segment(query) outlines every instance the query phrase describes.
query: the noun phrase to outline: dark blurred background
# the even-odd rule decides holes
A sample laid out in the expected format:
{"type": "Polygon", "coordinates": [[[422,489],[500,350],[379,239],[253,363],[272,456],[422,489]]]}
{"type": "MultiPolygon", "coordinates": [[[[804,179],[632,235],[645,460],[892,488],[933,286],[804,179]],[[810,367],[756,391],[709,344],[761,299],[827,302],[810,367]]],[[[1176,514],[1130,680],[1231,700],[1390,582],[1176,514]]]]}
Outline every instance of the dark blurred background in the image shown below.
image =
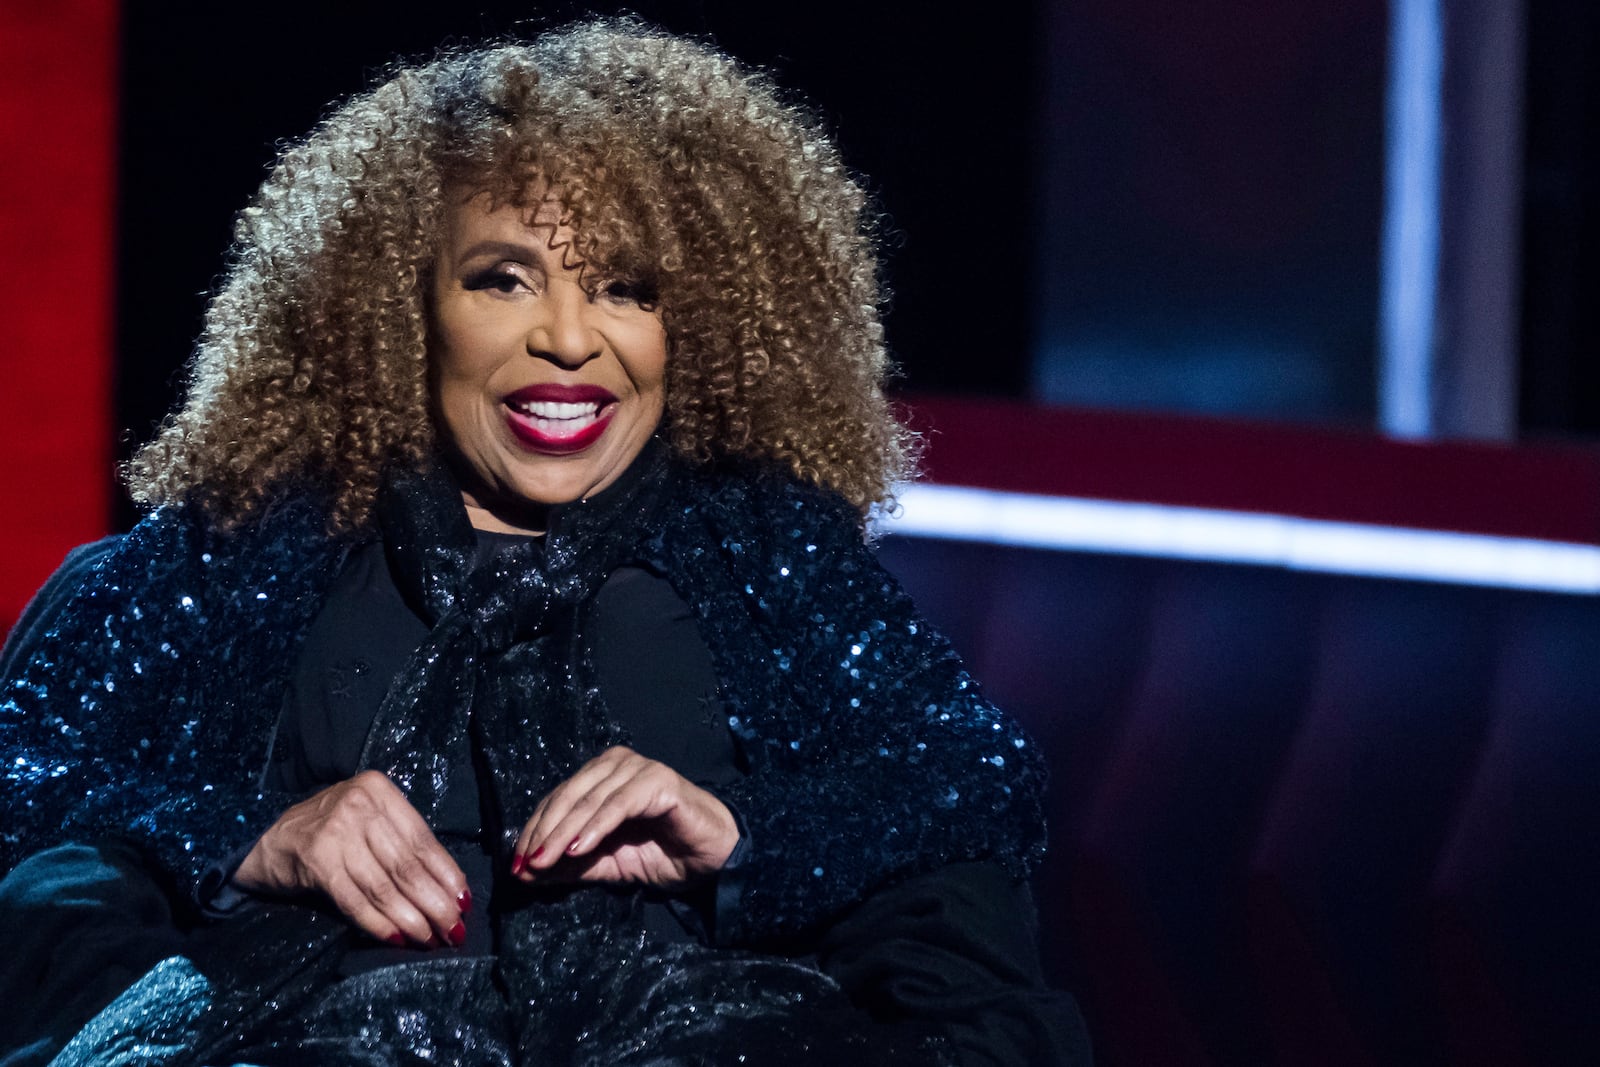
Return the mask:
{"type": "MultiPolygon", "coordinates": [[[[847,162],[865,176],[892,222],[889,334],[908,392],[987,394],[1102,407],[1203,413],[1379,429],[1380,254],[1385,216],[1385,97],[1392,39],[1391,6],[1377,0],[1176,5],[1150,0],[1005,3],[951,17],[929,8],[829,0],[792,7],[684,0],[630,5],[632,10],[672,30],[706,36],[802,95],[836,128],[847,162]]],[[[123,8],[117,349],[121,354],[116,408],[124,452],[165,412],[229,240],[231,217],[250,196],[283,140],[303,135],[332,101],[365,87],[393,58],[424,55],[441,42],[532,32],[597,9],[562,2],[481,12],[429,3],[319,5],[295,0],[264,6],[132,2],[123,8]]],[[[1501,248],[1517,327],[1509,358],[1515,428],[1467,436],[1588,439],[1600,432],[1600,392],[1588,354],[1598,325],[1592,300],[1600,238],[1586,192],[1595,184],[1594,77],[1586,66],[1600,21],[1596,6],[1565,0],[1527,0],[1510,66],[1479,80],[1513,116],[1521,148],[1504,195],[1515,198],[1514,243],[1501,248]]],[[[1449,128],[1448,140],[1471,139],[1472,130],[1449,128]]]]}
{"type": "MultiPolygon", "coordinates": [[[[992,488],[1600,543],[1600,372],[1595,363],[1600,224],[1596,217],[1599,6],[1580,0],[1030,0],[958,8],[829,0],[793,5],[683,0],[629,6],[667,29],[707,37],[812,103],[891,219],[889,340],[903,371],[896,388],[945,421],[930,456],[933,478],[992,488]]],[[[897,537],[882,554],[1001,702],[1031,729],[1052,762],[1051,855],[1038,881],[1048,972],[1080,996],[1104,1064],[1534,1064],[1590,1062],[1600,1042],[1600,853],[1599,617],[1596,597],[897,537]]],[[[613,5],[263,4],[66,0],[0,13],[0,306],[0,429],[10,461],[0,472],[8,513],[0,633],[69,545],[134,521],[111,472],[170,407],[239,211],[284,143],[399,57],[422,57],[441,43],[531,33],[613,5]],[[93,183],[94,138],[116,143],[93,183]]]]}

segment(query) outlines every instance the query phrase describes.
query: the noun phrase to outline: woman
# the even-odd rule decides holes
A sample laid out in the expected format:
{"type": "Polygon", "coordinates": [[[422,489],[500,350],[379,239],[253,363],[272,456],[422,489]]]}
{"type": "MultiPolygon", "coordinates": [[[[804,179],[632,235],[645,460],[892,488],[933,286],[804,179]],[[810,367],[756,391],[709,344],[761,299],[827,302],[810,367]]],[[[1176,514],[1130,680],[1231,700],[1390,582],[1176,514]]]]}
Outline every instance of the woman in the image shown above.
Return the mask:
{"type": "Polygon", "coordinates": [[[128,468],[133,495],[153,510],[131,534],[77,552],[35,601],[7,648],[0,725],[12,819],[4,864],[67,838],[18,867],[0,895],[33,960],[11,996],[35,998],[15,1062],[287,1063],[806,1062],[821,1056],[917,1063],[1064,1060],[1082,1048],[1070,1002],[1042,991],[1014,888],[1042,851],[1038,760],[1019,730],[987,703],[862,543],[864,515],[910,467],[910,437],[887,410],[870,213],[823,134],[759,79],[711,50],[627,23],[600,23],[410,68],[344,106],[282,158],[239,223],[233,266],[209,311],[186,402],[128,468]]]}

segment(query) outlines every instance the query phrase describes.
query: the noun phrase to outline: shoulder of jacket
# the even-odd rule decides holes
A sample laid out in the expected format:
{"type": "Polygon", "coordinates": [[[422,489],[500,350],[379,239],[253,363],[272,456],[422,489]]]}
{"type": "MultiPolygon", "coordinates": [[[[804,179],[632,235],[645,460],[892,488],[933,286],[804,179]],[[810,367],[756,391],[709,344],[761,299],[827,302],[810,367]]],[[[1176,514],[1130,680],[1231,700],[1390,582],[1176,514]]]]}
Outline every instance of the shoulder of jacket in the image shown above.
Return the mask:
{"type": "Polygon", "coordinates": [[[860,519],[854,508],[837,492],[802,480],[775,462],[740,459],[685,467],[677,481],[676,510],[679,517],[708,526],[720,533],[802,532],[818,529],[861,531],[860,519]]]}

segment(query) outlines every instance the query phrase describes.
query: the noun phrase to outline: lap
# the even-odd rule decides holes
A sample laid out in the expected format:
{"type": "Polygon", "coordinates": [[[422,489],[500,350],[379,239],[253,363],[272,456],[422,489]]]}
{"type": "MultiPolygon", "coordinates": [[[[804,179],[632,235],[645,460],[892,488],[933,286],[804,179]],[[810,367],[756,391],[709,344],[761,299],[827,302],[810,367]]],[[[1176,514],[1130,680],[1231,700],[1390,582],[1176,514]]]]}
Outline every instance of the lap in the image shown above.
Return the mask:
{"type": "MultiPolygon", "coordinates": [[[[586,993],[579,1001],[566,996],[557,980],[513,1010],[492,959],[423,961],[330,982],[311,997],[227,1042],[229,1054],[214,1061],[242,1067],[410,1067],[414,1064],[458,1063],[502,1067],[517,1063],[548,1062],[639,1067],[734,1062],[773,1065],[812,1063],[930,1064],[941,1061],[925,1032],[876,1024],[852,1005],[837,984],[808,965],[788,959],[683,945],[650,946],[579,970],[586,993]]],[[[0,970],[0,1067],[43,1067],[82,1029],[118,1031],[117,1021],[96,1015],[147,1011],[134,987],[164,960],[179,964],[188,944],[168,897],[131,848],[115,844],[70,844],[36,854],[0,882],[0,927],[9,932],[12,965],[0,970]]]]}
{"type": "Polygon", "coordinates": [[[147,876],[137,853],[124,845],[104,844],[66,844],[29,857],[0,882],[0,929],[5,931],[8,959],[0,977],[0,1066],[9,1067],[46,1063],[79,1028],[162,959],[181,951],[183,940],[165,893],[147,876]]]}
{"type": "Polygon", "coordinates": [[[594,964],[587,977],[566,995],[553,988],[511,1008],[493,958],[423,961],[369,971],[338,981],[294,1012],[279,1017],[232,1053],[232,1067],[413,1067],[438,1063],[510,1067],[514,1064],[565,1063],[578,1067],[687,1067],[704,1064],[744,1063],[753,1067],[815,1064],[930,1065],[942,1062],[938,1048],[919,1031],[879,1025],[853,1007],[835,983],[808,965],[781,958],[677,944],[594,964]]]}

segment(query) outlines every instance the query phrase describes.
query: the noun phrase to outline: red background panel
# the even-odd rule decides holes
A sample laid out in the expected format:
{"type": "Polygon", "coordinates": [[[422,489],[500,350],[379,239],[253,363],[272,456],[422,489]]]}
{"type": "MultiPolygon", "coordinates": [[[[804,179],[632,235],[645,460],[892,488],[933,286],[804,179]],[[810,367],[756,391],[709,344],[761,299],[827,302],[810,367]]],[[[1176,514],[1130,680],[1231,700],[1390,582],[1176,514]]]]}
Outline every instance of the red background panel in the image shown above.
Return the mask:
{"type": "Polygon", "coordinates": [[[112,465],[112,351],[118,4],[111,0],[64,0],[51,4],[0,3],[0,355],[5,369],[0,393],[0,501],[4,501],[4,539],[0,554],[0,632],[7,630],[31,594],[71,546],[107,532],[112,465]]]}

